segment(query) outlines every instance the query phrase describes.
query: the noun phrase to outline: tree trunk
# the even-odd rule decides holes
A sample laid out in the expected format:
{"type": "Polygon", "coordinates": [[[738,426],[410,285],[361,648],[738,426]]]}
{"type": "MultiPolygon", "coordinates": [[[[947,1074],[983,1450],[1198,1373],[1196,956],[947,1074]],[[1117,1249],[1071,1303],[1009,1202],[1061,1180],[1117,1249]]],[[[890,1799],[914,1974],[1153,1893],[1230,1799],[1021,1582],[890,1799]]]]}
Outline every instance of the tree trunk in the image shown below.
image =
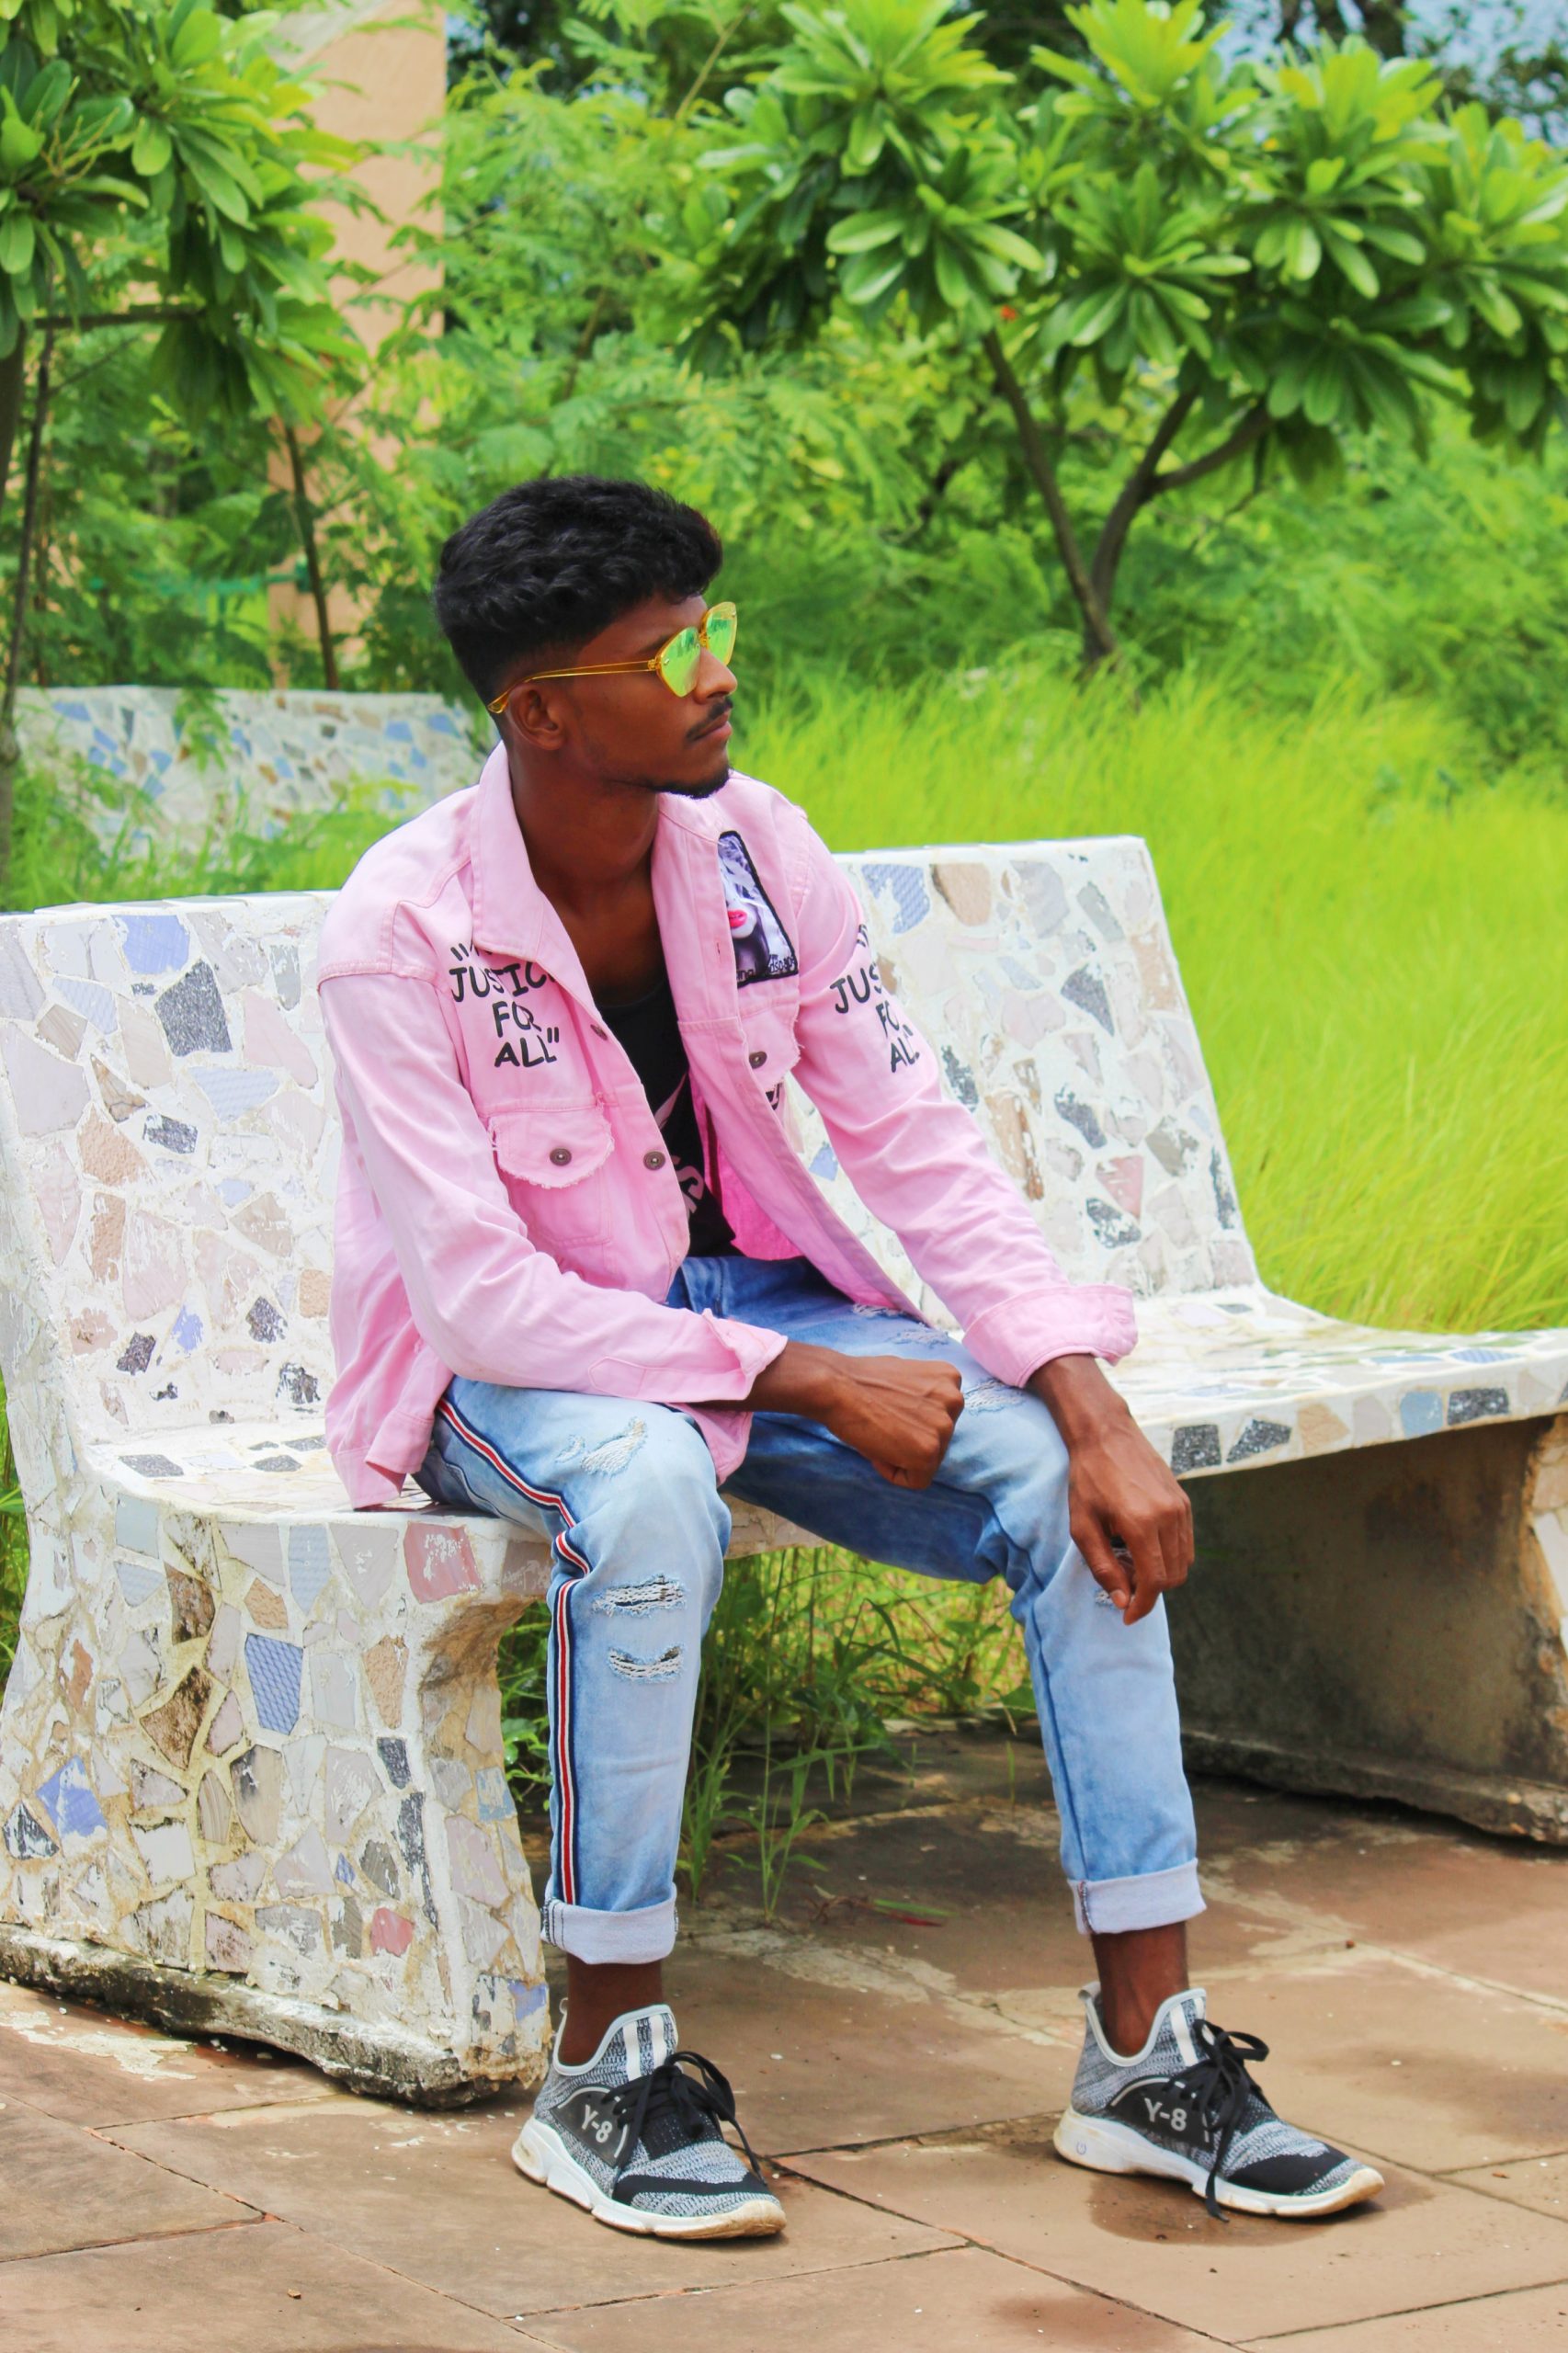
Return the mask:
{"type": "Polygon", "coordinates": [[[336,692],[339,683],[335,652],[330,623],[326,590],[319,553],[301,449],[294,428],[285,422],[282,428],[291,468],[296,517],[317,625],[324,688],[336,692]]]}
{"type": "MultiPolygon", "coordinates": [[[[1112,506],[1099,533],[1090,568],[1091,582],[1103,611],[1108,615],[1113,603],[1120,559],[1135,516],[1153,494],[1158,467],[1197,400],[1195,392],[1179,393],[1166,412],[1112,506]]],[[[1102,652],[1086,628],[1083,651],[1085,667],[1093,667],[1102,652]]]]}
{"type": "Polygon", "coordinates": [[[0,360],[0,510],[3,508],[13,451],[23,404],[26,367],[26,325],[18,322],[17,339],[10,353],[0,360]]]}
{"type": "Polygon", "coordinates": [[[1121,651],[1084,560],[1040,429],[994,329],[984,336],[983,347],[998,388],[1013,415],[1028,469],[1043,500],[1072,590],[1084,619],[1085,643],[1094,647],[1094,659],[1119,659],[1121,651]]]}
{"type": "Polygon", "coordinates": [[[3,690],[0,696],[0,882],[9,878],[13,833],[16,776],[19,761],[19,748],[15,729],[15,713],[26,632],[32,551],[37,522],[43,440],[49,402],[53,341],[53,328],[46,328],[39,362],[24,488],[24,504],[14,585],[12,618],[3,690]]]}

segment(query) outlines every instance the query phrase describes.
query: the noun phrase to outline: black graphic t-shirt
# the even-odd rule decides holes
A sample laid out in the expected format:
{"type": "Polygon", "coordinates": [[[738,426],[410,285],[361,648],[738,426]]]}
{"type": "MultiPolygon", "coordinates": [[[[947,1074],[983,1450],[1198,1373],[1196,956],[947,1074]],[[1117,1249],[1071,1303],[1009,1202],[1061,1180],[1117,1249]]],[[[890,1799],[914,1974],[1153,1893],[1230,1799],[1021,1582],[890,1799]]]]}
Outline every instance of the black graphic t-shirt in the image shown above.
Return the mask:
{"type": "Polygon", "coordinates": [[[629,1004],[599,1006],[602,1018],[626,1051],[641,1081],[688,1206],[690,1253],[695,1256],[738,1256],[734,1237],[717,1198],[708,1185],[687,1063],[667,974],[651,993],[629,1004]]]}

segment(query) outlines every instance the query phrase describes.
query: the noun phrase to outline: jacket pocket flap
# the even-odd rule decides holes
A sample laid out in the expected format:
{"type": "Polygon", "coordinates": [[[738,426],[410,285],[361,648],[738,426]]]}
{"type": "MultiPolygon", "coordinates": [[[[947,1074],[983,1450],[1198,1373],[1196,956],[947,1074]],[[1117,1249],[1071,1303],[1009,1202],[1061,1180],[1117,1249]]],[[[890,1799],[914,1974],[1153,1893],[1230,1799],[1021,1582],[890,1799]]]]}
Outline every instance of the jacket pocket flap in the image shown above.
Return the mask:
{"type": "Polygon", "coordinates": [[[497,1165],[505,1174],[527,1184],[548,1188],[566,1188],[593,1173],[609,1157],[613,1141],[608,1115],[598,1104],[500,1111],[492,1115],[488,1127],[497,1165]]]}

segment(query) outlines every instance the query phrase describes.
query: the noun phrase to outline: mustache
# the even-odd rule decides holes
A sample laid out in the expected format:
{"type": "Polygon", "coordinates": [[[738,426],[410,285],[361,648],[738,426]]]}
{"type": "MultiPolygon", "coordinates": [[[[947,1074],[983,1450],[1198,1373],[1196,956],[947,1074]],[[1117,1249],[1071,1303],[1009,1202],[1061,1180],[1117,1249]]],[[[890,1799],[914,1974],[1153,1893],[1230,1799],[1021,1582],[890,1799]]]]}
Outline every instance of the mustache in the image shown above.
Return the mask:
{"type": "Polygon", "coordinates": [[[715,727],[733,713],[733,695],[710,711],[699,725],[688,731],[687,740],[697,740],[715,727]]]}

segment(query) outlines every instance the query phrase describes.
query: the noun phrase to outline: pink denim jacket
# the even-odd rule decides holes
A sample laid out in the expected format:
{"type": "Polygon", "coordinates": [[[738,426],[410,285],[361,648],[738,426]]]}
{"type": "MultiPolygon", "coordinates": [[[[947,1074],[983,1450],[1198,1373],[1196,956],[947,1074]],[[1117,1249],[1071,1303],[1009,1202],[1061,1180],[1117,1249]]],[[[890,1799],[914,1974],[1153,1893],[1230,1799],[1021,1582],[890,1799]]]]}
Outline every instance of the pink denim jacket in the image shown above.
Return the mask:
{"type": "MultiPolygon", "coordinates": [[[[356,1506],[389,1501],[426,1451],[436,1405],[453,1374],[507,1386],[584,1392],[693,1409],[722,1479],[744,1456],[749,1418],[738,1403],[783,1345],[782,1335],[663,1303],[687,1248],[687,1206],[637,1074],[602,1022],[564,926],[532,877],[499,746],[474,788],[446,800],[373,847],[350,877],[324,925],[318,976],[345,1132],[336,1213],[332,1332],[338,1369],[326,1415],[332,1456],[356,1506]]],[[[802,1255],[856,1302],[910,1306],[821,1196],[794,1143],[782,1081],[791,1073],[819,1108],[835,1153],[858,1190],[962,1325],[969,1348],[994,1377],[1017,1385],[1051,1358],[1074,1352],[1119,1359],[1136,1337],[1131,1298],[1122,1289],[1070,1285],[968,1112],[943,1094],[933,1054],[880,984],[854,891],[800,810],[768,787],[737,775],[709,801],[663,798],[651,873],[664,949],[716,1187],[739,1247],[755,1257],[802,1255]]]]}

